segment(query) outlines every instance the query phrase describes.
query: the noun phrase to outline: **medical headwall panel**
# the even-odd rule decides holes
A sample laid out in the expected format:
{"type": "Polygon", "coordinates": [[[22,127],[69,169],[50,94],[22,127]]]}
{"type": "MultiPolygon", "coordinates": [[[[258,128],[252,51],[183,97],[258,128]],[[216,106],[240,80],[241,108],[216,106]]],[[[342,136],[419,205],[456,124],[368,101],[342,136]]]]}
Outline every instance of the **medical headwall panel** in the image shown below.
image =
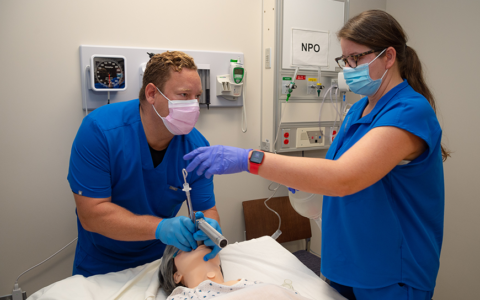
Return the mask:
{"type": "MultiPolygon", "coordinates": [[[[328,58],[327,60],[328,66],[322,66],[322,71],[335,71],[336,64],[334,60],[336,57],[341,56],[341,51],[340,44],[335,34],[340,30],[344,23],[345,6],[344,2],[329,0],[283,0],[283,29],[282,38],[283,42],[282,49],[282,67],[285,69],[292,69],[297,65],[292,63],[292,30],[303,31],[308,31],[325,32],[328,36],[328,58]]],[[[316,45],[309,45],[305,40],[305,50],[316,51],[316,45]]]]}
{"type": "Polygon", "coordinates": [[[202,81],[203,94],[199,100],[201,107],[206,107],[207,99],[207,89],[209,88],[210,102],[209,107],[242,107],[244,97],[242,92],[239,97],[232,96],[227,99],[225,97],[217,96],[217,77],[223,78],[228,75],[231,67],[231,60],[239,60],[244,64],[244,57],[243,53],[235,52],[223,52],[157,48],[145,48],[102,46],[81,45],[79,49],[81,73],[82,105],[83,109],[93,110],[109,102],[112,103],[131,100],[139,98],[139,93],[142,83],[143,74],[146,64],[150,58],[147,52],[156,54],[168,51],[182,51],[191,56],[194,60],[199,70],[198,71],[202,81]],[[113,89],[102,91],[101,88],[92,88],[92,79],[90,75],[91,64],[95,62],[96,56],[107,61],[117,59],[116,67],[121,70],[122,76],[126,82],[125,87],[119,88],[118,91],[113,89]]]}
{"type": "Polygon", "coordinates": [[[349,8],[349,0],[262,0],[262,78],[260,143],[262,150],[276,153],[327,149],[331,144],[342,122],[345,94],[337,88],[340,69],[334,59],[342,54],[336,34],[342,27],[347,19],[349,8]],[[329,91],[335,91],[330,98],[329,91]]]}

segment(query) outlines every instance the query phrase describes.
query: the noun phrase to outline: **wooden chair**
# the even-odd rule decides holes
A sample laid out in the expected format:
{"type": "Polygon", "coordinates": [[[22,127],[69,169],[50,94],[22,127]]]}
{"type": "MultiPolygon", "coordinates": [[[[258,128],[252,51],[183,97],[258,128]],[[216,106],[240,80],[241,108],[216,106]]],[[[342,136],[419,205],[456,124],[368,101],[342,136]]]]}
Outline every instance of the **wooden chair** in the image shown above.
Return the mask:
{"type": "MultiPolygon", "coordinates": [[[[289,196],[279,197],[270,199],[267,203],[269,207],[277,212],[281,218],[281,228],[282,234],[277,238],[277,242],[282,243],[304,239],[306,240],[306,250],[301,250],[293,253],[298,259],[318,275],[320,276],[320,258],[310,252],[310,244],[312,233],[309,219],[302,216],[297,213],[290,204],[289,196]]],[[[264,204],[265,199],[259,199],[257,200],[251,200],[242,202],[243,207],[246,232],[246,240],[257,238],[267,235],[271,236],[278,228],[278,219],[277,215],[270,211],[264,204]]]]}

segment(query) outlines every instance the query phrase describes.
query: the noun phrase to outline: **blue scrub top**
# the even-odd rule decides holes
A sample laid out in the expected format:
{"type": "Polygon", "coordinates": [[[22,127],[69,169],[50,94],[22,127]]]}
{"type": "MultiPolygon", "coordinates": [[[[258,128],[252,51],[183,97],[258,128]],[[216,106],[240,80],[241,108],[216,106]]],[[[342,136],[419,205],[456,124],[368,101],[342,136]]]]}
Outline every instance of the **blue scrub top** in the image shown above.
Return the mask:
{"type": "Polygon", "coordinates": [[[366,189],[345,197],[334,197],[324,196],[322,219],[322,273],[332,281],[348,286],[367,289],[380,288],[399,283],[404,283],[419,290],[430,291],[434,289],[439,266],[439,259],[443,235],[444,213],[444,186],[443,165],[441,151],[441,129],[432,107],[424,97],[415,91],[406,80],[391,90],[379,100],[371,113],[362,118],[364,109],[368,103],[368,98],[363,98],[352,106],[326,156],[327,159],[337,160],[368,132],[374,128],[382,126],[392,126],[408,131],[424,140],[428,147],[426,151],[407,165],[398,165],[382,179],[366,189]]]}
{"type": "MultiPolygon", "coordinates": [[[[174,136],[167,149],[162,162],[155,169],[141,120],[139,109],[139,99],[102,106],[86,116],[82,123],[72,146],[68,179],[71,188],[74,193],[93,198],[104,198],[111,197],[112,202],[138,215],[151,215],[163,218],[173,218],[177,213],[186,197],[182,190],[184,181],[182,171],[190,162],[182,159],[184,155],[199,147],[210,146],[208,142],[195,128],[187,135],[174,136]]],[[[77,217],[78,231],[78,240],[74,266],[86,270],[91,274],[98,274],[116,271],[141,265],[162,257],[166,245],[158,240],[131,242],[114,240],[99,234],[87,231],[83,228],[77,217]]],[[[188,174],[187,180],[192,189],[191,194],[193,210],[202,211],[212,208],[215,204],[213,177],[208,179],[193,172],[188,174]]]]}

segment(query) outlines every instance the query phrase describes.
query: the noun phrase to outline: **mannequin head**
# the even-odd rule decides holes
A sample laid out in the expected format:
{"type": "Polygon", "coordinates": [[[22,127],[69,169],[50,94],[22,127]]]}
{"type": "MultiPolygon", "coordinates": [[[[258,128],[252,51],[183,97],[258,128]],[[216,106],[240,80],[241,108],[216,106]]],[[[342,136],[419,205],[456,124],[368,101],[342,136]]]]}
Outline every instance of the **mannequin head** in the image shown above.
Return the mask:
{"type": "Polygon", "coordinates": [[[202,281],[209,280],[219,283],[224,283],[223,272],[222,272],[220,260],[218,254],[215,258],[208,261],[204,261],[204,256],[212,251],[210,248],[204,245],[199,246],[197,249],[190,252],[184,252],[173,246],[169,245],[165,249],[159,271],[159,276],[160,288],[163,288],[168,295],[178,286],[184,286],[188,288],[196,288],[202,281]],[[177,253],[175,257],[173,256],[177,253]]]}

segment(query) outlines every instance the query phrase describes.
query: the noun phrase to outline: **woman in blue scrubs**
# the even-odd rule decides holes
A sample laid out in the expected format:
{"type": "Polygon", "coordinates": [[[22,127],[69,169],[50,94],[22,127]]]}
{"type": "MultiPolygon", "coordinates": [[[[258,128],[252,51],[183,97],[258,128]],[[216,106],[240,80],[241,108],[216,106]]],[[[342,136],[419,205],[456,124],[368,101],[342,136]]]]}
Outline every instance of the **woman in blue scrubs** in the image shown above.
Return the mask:
{"type": "Polygon", "coordinates": [[[199,175],[225,174],[247,171],[290,187],[307,192],[323,194],[322,249],[322,272],[339,292],[349,299],[432,299],[438,268],[443,235],[444,194],[443,161],[450,155],[441,145],[442,132],[436,116],[434,99],[424,80],[421,63],[414,49],[407,45],[407,37],[399,23],[385,11],[372,10],[363,13],[349,20],[339,32],[342,54],[337,60],[352,91],[366,96],[351,107],[325,159],[284,156],[224,146],[202,147],[186,155],[185,159],[194,159],[186,170],[196,169],[199,175]]]}

